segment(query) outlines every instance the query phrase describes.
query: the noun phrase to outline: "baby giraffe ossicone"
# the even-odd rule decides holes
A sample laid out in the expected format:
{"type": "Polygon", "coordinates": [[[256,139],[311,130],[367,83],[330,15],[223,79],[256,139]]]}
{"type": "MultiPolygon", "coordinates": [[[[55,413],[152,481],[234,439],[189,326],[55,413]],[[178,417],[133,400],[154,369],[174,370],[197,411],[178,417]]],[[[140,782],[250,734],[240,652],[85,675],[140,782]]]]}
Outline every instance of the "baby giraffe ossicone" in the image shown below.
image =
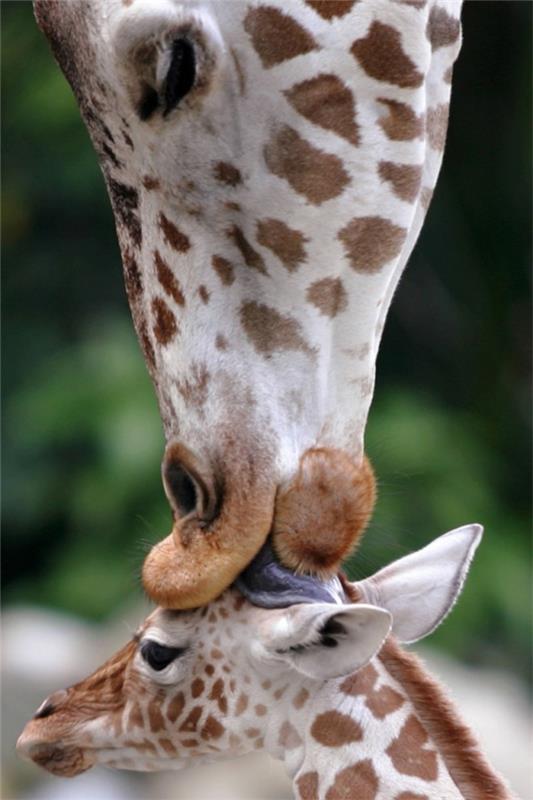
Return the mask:
{"type": "Polygon", "coordinates": [[[401,649],[397,642],[411,643],[431,633],[451,609],[460,592],[482,531],[479,525],[469,525],[445,534],[423,549],[395,562],[371,577],[353,585],[338,579],[326,583],[289,573],[262,553],[240,581],[207,606],[191,611],[154,610],[129,643],[89,677],[45,700],[18,740],[18,751],[57,776],[74,776],[97,764],[133,770],[179,769],[192,763],[238,756],[252,750],[266,749],[272,756],[283,759],[298,800],[501,800],[512,796],[479,751],[474,738],[434,680],[424,670],[416,656],[401,649]]]}

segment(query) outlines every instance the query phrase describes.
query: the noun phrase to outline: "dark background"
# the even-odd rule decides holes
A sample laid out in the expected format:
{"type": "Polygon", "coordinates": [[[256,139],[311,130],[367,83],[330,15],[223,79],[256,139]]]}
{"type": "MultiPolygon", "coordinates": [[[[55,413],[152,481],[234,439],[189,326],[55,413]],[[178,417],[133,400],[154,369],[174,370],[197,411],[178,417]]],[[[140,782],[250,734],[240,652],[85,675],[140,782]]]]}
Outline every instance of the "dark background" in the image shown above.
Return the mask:
{"type": "MultiPolygon", "coordinates": [[[[453,527],[476,520],[485,524],[486,534],[459,607],[432,640],[466,662],[489,663],[526,675],[529,663],[530,465],[529,394],[529,284],[531,197],[530,165],[531,3],[467,1],[463,13],[464,46],[454,75],[450,129],[442,174],[422,235],[392,305],[379,359],[376,392],[368,428],[367,448],[381,482],[376,516],[350,569],[358,578],[453,527]]],[[[111,211],[95,156],[70,91],[35,24],[29,2],[3,2],[2,11],[3,185],[3,548],[3,602],[58,607],[91,618],[105,618],[124,598],[140,596],[138,573],[145,549],[169,531],[170,517],[158,474],[163,442],[155,399],[129,317],[111,211]]]]}

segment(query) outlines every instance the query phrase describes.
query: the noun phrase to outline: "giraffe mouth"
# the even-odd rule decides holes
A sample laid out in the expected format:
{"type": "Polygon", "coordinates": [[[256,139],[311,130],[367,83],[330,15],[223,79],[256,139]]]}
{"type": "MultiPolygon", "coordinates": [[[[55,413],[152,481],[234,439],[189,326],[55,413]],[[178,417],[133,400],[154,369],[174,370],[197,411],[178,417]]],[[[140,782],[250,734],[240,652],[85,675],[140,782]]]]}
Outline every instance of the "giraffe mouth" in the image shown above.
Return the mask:
{"type": "MultiPolygon", "coordinates": [[[[52,774],[59,777],[74,777],[86,771],[96,764],[97,760],[95,752],[75,746],[64,746],[58,743],[51,744],[45,743],[39,743],[28,746],[22,753],[25,757],[52,774]]],[[[17,745],[19,752],[21,748],[17,745]]]]}

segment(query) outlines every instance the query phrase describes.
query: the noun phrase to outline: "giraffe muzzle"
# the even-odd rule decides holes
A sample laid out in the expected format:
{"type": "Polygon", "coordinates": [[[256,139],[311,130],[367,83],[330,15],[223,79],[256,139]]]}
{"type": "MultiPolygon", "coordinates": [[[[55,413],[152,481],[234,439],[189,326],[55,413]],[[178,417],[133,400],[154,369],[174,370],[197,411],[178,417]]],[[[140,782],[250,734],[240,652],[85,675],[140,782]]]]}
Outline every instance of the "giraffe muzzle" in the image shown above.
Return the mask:
{"type": "Polygon", "coordinates": [[[50,740],[50,726],[44,726],[44,721],[33,720],[28,723],[16,744],[17,753],[23,758],[33,762],[55,776],[64,777],[73,777],[89,769],[96,763],[96,754],[88,750],[74,745],[66,744],[60,740],[50,740]]]}

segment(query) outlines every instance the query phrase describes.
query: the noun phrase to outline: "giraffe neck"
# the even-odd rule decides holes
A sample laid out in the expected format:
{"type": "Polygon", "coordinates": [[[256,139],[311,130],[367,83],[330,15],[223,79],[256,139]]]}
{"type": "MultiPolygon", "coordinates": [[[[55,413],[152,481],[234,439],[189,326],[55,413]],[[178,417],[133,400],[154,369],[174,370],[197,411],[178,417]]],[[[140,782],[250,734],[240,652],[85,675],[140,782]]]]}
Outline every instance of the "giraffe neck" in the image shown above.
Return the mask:
{"type": "Polygon", "coordinates": [[[348,677],[325,682],[305,681],[281,707],[274,706],[269,718],[264,743],[269,754],[284,761],[287,772],[292,779],[295,797],[301,800],[337,800],[342,797],[389,798],[396,800],[429,800],[437,797],[449,800],[507,800],[511,795],[480,753],[473,735],[460,719],[436,682],[425,673],[418,659],[389,640],[378,657],[365,668],[348,677]]]}

